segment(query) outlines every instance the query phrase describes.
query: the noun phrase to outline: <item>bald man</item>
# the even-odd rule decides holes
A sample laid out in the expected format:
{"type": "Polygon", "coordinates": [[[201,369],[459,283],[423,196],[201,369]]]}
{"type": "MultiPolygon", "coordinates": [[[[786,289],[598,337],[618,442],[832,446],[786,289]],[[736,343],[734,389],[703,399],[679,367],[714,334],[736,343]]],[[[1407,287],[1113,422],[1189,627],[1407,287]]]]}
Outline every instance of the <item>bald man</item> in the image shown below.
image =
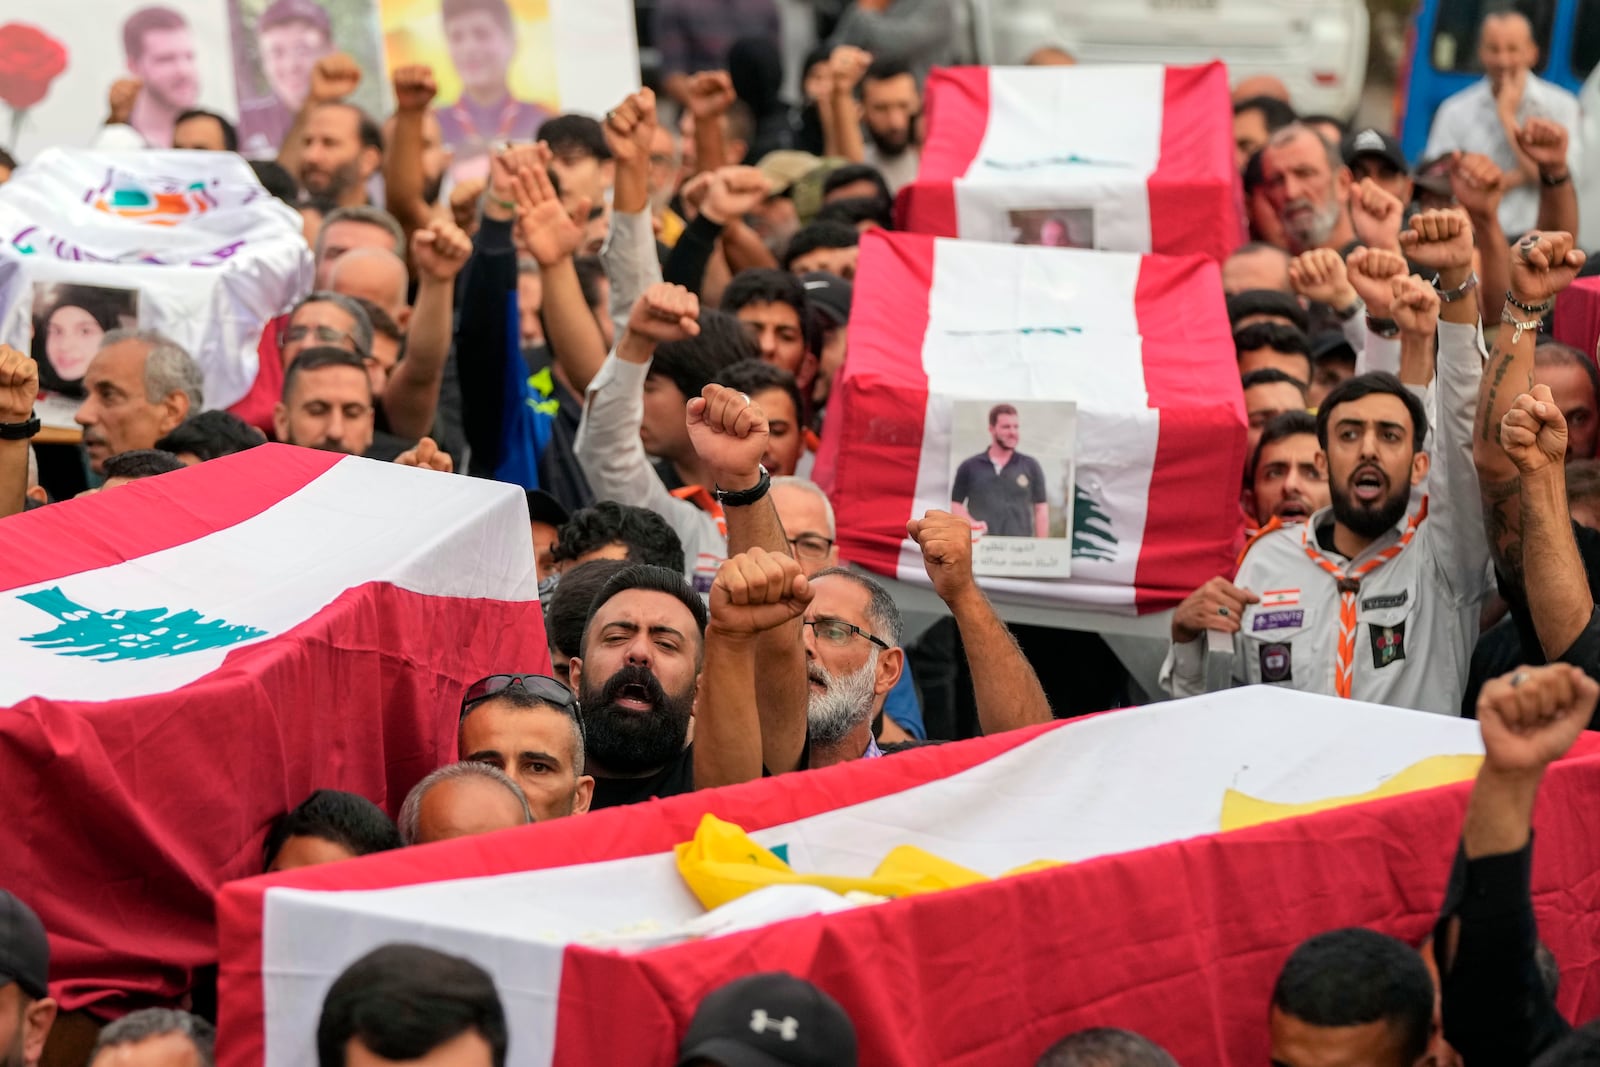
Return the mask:
{"type": "Polygon", "coordinates": [[[431,773],[415,786],[403,803],[397,822],[403,842],[409,846],[481,834],[528,824],[534,820],[524,794],[514,781],[497,767],[484,763],[462,762],[445,766],[431,773]]]}
{"type": "Polygon", "coordinates": [[[332,291],[355,298],[366,299],[385,311],[404,332],[412,312],[407,302],[408,288],[408,272],[404,261],[388,248],[354,248],[338,258],[331,266],[328,286],[332,291]]]}
{"type": "Polygon", "coordinates": [[[1531,72],[1540,55],[1528,18],[1516,11],[1488,15],[1479,34],[1479,58],[1486,76],[1445,100],[1436,112],[1423,157],[1430,159],[1454,151],[1488,155],[1502,170],[1502,185],[1508,190],[1500,201],[1499,220],[1506,235],[1512,238],[1536,226],[1541,175],[1537,166],[1517,144],[1517,130],[1531,117],[1549,118],[1565,127],[1569,134],[1568,175],[1581,152],[1579,140],[1579,103],[1573,94],[1531,72]]]}

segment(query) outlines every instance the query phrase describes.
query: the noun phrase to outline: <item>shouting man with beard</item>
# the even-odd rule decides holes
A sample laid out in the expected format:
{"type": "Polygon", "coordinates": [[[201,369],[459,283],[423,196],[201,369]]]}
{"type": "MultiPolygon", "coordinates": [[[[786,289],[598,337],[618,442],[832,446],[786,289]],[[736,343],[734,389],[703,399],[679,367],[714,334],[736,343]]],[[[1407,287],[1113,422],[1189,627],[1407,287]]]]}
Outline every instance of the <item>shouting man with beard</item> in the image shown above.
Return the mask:
{"type": "Polygon", "coordinates": [[[1318,411],[1316,429],[1326,460],[1331,504],[1300,525],[1270,532],[1251,543],[1233,585],[1217,578],[1188,599],[1173,619],[1173,643],[1161,676],[1173,695],[1193,695],[1205,690],[1206,629],[1232,635],[1234,681],[1269,684],[1446,714],[1457,714],[1486,588],[1488,547],[1481,520],[1471,432],[1484,359],[1478,338],[1471,227],[1461,211],[1437,211],[1416,216],[1404,242],[1414,261],[1438,271],[1438,297],[1402,278],[1394,282],[1394,314],[1402,330],[1402,362],[1437,337],[1437,363],[1432,386],[1437,415],[1432,452],[1423,450],[1429,426],[1422,394],[1387,373],[1369,373],[1348,380],[1329,393],[1318,411]],[[1429,493],[1408,516],[1412,489],[1427,479],[1429,493]]]}

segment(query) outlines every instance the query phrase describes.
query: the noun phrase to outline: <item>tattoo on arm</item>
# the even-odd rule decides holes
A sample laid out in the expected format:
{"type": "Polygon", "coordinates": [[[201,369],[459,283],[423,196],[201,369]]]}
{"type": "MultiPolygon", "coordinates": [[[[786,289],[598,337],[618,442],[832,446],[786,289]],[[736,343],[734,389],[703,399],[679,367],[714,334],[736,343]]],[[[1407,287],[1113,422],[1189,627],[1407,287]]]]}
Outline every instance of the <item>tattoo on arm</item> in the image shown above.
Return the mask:
{"type": "Polygon", "coordinates": [[[1515,358],[1515,352],[1503,352],[1497,342],[1491,350],[1490,363],[1495,369],[1488,388],[1485,392],[1478,417],[1480,437],[1482,441],[1489,442],[1494,429],[1493,415],[1498,391],[1515,358]]]}

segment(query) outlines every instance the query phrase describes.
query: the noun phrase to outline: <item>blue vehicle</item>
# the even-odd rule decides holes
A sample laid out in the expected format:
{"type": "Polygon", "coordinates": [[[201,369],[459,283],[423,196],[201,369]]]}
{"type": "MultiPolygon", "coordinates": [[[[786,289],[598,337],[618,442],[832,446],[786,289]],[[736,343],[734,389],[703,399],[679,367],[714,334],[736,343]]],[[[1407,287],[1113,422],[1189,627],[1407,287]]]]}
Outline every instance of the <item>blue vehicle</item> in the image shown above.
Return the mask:
{"type": "Polygon", "coordinates": [[[1424,149],[1434,114],[1441,102],[1484,76],[1478,58],[1477,33],[1486,15],[1510,9],[1521,11],[1531,21],[1541,57],[1534,73],[1576,94],[1600,59],[1600,0],[1518,0],[1513,4],[1492,0],[1420,0],[1408,34],[1405,60],[1398,79],[1396,103],[1396,124],[1404,153],[1415,165],[1424,149]]]}

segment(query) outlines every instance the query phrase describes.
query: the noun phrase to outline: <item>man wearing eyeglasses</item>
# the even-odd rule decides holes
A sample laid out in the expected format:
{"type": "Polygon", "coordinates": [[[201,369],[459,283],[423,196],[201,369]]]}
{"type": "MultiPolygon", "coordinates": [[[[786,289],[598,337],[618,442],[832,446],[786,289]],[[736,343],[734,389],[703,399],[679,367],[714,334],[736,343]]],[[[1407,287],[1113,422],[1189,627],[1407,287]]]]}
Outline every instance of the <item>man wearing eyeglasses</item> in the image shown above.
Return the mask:
{"type": "MultiPolygon", "coordinates": [[[[870,730],[874,707],[900,677],[904,664],[899,613],[886,589],[868,576],[835,568],[807,577],[794,559],[754,549],[726,561],[713,585],[697,726],[716,727],[720,740],[717,785],[758,777],[763,764],[773,772],[817,768],[856,759],[875,758],[919,745],[919,741],[879,747],[870,730]],[[757,691],[788,692],[782,664],[762,662],[758,686],[756,637],[803,616],[807,699],[756,725],[751,714],[757,691]]],[[[971,526],[965,519],[937,510],[908,525],[936,590],[953,614],[966,647],[981,725],[988,734],[1051,720],[1052,715],[1036,674],[974,580],[971,568],[971,526]]]]}
{"type": "Polygon", "coordinates": [[[516,783],[527,800],[536,821],[588,812],[596,780],[585,772],[584,738],[576,698],[568,687],[546,675],[508,674],[488,676],[469,687],[462,701],[458,740],[459,760],[485,763],[499,768],[516,783]]]}

